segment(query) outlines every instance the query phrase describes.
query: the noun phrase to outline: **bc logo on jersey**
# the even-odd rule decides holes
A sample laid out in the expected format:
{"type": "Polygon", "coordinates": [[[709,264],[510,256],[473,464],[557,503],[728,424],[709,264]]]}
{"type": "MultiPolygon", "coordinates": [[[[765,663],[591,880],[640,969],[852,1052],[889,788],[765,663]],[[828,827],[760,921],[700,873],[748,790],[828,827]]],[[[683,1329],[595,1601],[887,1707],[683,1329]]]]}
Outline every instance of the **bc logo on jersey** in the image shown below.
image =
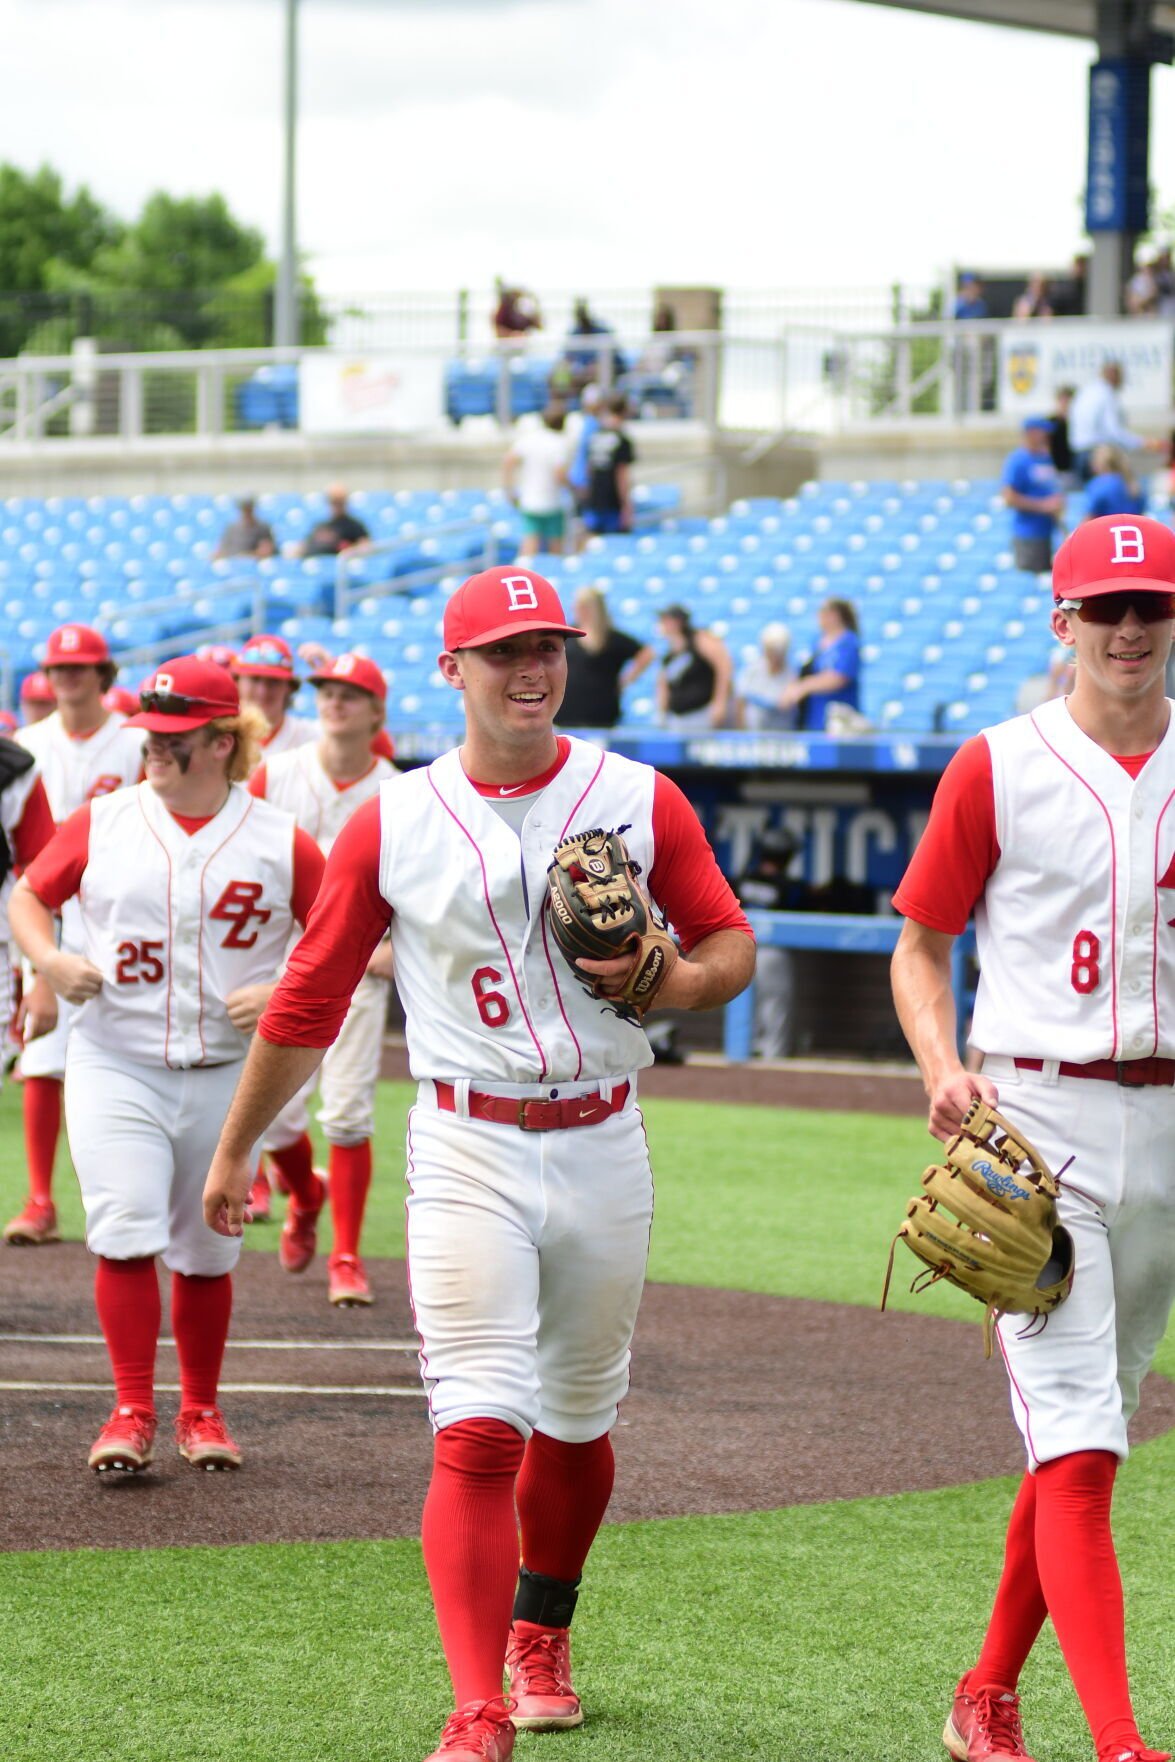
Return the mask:
{"type": "Polygon", "coordinates": [[[1001,1197],[1011,1200],[1028,1198],[1028,1194],[1011,1176],[996,1170],[990,1162],[978,1160],[972,1165],[976,1173],[980,1174],[989,1190],[1001,1197]]]}
{"type": "Polygon", "coordinates": [[[272,914],[269,909],[258,907],[258,902],[263,892],[262,883],[235,881],[228,884],[209,913],[210,919],[229,923],[230,927],[222,941],[222,947],[247,950],[257,942],[257,930],[244,934],[254,919],[259,926],[269,921],[272,914]]]}

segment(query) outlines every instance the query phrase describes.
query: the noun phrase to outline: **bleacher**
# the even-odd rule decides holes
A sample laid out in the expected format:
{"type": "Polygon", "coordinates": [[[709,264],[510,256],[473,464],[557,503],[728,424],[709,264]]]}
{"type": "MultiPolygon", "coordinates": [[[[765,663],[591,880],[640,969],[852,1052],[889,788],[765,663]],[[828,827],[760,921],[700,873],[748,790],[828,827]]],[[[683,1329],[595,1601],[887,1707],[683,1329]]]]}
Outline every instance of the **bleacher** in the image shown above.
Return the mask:
{"type": "MultiPolygon", "coordinates": [[[[817,607],[831,594],[858,606],[863,648],[862,709],[879,731],[967,733],[1011,713],[1022,680],[1045,670],[1053,643],[1048,627],[1050,583],[1015,570],[1008,546],[1008,518],[995,481],[810,482],[795,498],[739,500],[720,518],[674,518],[677,492],[668,485],[640,490],[643,518],[657,524],[640,534],[592,539],[580,555],[535,559],[570,600],[580,584],[602,588],[616,625],[656,645],[658,612],[677,602],[728,643],[737,665],[754,653],[763,623],[782,618],[791,628],[794,660],[815,644],[817,607]]],[[[355,492],[350,505],[385,549],[354,564],[359,595],[345,619],[334,618],[334,558],[212,561],[217,540],[236,510],[229,496],[11,499],[0,503],[0,635],[15,683],[36,665],[49,630],[69,620],[104,629],[116,653],[166,643],[185,650],[257,615],[295,644],[309,639],[370,654],[389,676],[392,723],[405,729],[458,724],[462,706],[437,673],[441,607],[492,530],[502,562],[517,554],[519,519],[499,490],[355,492]],[[434,579],[418,590],[412,579],[428,569],[434,579]]],[[[257,497],[257,510],[283,544],[303,539],[321,514],[318,498],[276,493],[257,497]]],[[[650,673],[629,689],[624,720],[640,727],[655,717],[650,673]]]]}

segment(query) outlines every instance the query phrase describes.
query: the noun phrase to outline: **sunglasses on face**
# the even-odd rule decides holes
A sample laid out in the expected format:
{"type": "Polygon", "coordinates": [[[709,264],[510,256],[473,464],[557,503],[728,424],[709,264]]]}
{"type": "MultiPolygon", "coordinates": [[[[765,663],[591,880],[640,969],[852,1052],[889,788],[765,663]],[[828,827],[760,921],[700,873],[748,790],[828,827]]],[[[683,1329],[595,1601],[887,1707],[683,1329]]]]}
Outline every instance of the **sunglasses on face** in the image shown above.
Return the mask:
{"type": "MultiPolygon", "coordinates": [[[[206,700],[191,697],[181,694],[150,689],[140,691],[140,705],[142,710],[166,715],[185,716],[204,713],[211,707],[206,700]]],[[[234,713],[226,707],[223,713],[227,715],[234,713]]]]}
{"type": "Polygon", "coordinates": [[[1120,624],[1131,608],[1143,623],[1161,622],[1175,617],[1175,593],[1141,591],[1133,592],[1124,591],[1104,594],[1087,600],[1062,602],[1062,609],[1075,614],[1083,623],[1110,626],[1120,624]]]}

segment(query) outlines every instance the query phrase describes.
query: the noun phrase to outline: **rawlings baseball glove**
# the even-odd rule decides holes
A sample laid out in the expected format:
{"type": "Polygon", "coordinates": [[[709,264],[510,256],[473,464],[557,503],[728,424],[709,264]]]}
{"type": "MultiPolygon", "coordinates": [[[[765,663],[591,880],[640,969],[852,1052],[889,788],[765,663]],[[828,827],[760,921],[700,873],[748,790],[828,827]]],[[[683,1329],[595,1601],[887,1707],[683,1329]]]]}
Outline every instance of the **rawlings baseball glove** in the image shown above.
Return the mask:
{"type": "Polygon", "coordinates": [[[985,1356],[991,1356],[993,1322],[1006,1313],[1046,1316],[1068,1296],[1074,1272],[1074,1249],[1070,1234],[1057,1220],[1058,1183],[1033,1146],[995,1109],[976,1099],[968,1110],[959,1132],[946,1144],[943,1162],[927,1168],[921,1179],[927,1194],[913,1198],[891,1248],[882,1301],[885,1308],[897,1240],[901,1239],[930,1270],[915,1277],[910,1289],[921,1290],[945,1277],[985,1305],[984,1334],[985,1356]]]}
{"type": "Polygon", "coordinates": [[[566,839],[557,846],[547,872],[550,919],[555,940],[578,980],[594,995],[628,1019],[639,1018],[650,1007],[679,956],[675,943],[659,922],[655,910],[638,881],[640,866],[631,858],[620,832],[596,829],[566,839]],[[631,953],[631,965],[620,983],[611,979],[605,991],[602,981],[575,966],[577,958],[608,959],[631,953]]]}

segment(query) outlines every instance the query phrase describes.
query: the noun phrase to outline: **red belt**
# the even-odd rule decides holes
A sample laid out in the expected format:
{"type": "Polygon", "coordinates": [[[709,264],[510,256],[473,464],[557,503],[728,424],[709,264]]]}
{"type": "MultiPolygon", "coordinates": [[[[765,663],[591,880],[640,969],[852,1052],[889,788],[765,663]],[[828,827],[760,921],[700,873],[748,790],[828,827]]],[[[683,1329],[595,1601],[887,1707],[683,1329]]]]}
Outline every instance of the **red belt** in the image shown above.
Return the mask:
{"type": "MultiPolygon", "coordinates": [[[[566,1099],[512,1098],[471,1091],[468,1096],[468,1114],[473,1118],[516,1126],[525,1131],[546,1131],[593,1125],[617,1113],[625,1106],[631,1085],[626,1081],[615,1088],[606,1100],[596,1092],[566,1099]]],[[[457,1112],[454,1085],[437,1079],[434,1083],[438,1108],[442,1111],[457,1112]]]]}
{"type": "MultiPolygon", "coordinates": [[[[1120,1062],[1106,1059],[1080,1064],[1063,1061],[1059,1065],[1059,1075],[1115,1082],[1122,1086],[1172,1086],[1175,1082],[1175,1059],[1154,1057],[1120,1062]]],[[[1018,1069],[1041,1071],[1044,1060],[1018,1057],[1013,1061],[1018,1069]]]]}

